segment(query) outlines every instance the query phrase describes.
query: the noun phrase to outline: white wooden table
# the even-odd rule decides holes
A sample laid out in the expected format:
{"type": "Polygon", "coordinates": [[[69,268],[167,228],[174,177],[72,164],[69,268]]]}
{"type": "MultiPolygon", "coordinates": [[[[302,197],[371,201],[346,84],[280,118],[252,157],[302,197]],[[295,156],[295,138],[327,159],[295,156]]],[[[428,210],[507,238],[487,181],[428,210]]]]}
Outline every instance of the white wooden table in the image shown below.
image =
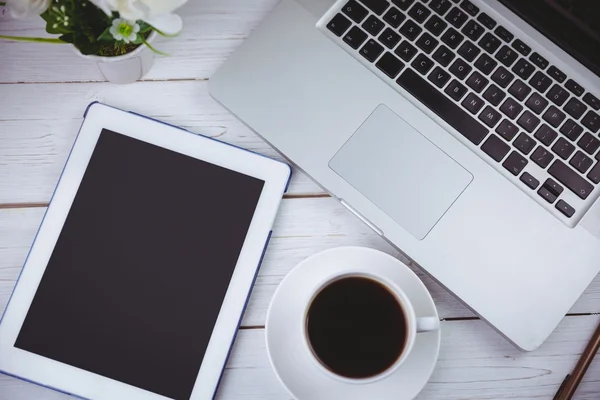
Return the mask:
{"type": "MultiPolygon", "coordinates": [[[[185,30],[177,39],[157,42],[157,47],[169,53],[171,57],[161,58],[143,81],[125,86],[117,86],[104,82],[94,66],[77,56],[69,46],[0,42],[0,309],[4,309],[82,120],[82,114],[87,104],[97,100],[122,108],[137,111],[211,137],[278,158],[276,152],[211,99],[207,90],[207,80],[274,6],[278,0],[191,0],[181,12],[185,20],[185,30]]],[[[522,354],[428,277],[417,271],[433,295],[442,318],[442,348],[435,372],[418,399],[551,399],[559,384],[571,369],[600,319],[600,277],[593,283],[545,344],[535,352],[522,354]]],[[[287,400],[291,398],[277,381],[266,356],[263,330],[267,308],[274,290],[285,275],[301,260],[319,251],[336,246],[357,245],[372,247],[400,257],[398,253],[324,192],[307,177],[296,171],[291,188],[284,200],[274,229],[274,233],[218,395],[221,400],[287,400]]],[[[0,376],[0,399],[67,400],[65,395],[6,376],[0,376]]],[[[37,20],[0,22],[0,33],[10,35],[44,35],[43,22],[37,20]]],[[[591,368],[577,394],[576,399],[600,399],[600,363],[599,359],[591,368]]]]}

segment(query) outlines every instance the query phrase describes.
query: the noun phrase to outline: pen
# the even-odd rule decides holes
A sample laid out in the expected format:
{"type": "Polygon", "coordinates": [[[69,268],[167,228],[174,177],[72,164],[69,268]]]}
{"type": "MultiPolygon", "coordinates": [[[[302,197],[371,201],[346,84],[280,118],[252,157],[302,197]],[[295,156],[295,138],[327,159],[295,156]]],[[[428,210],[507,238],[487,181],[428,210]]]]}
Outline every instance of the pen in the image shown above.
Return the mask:
{"type": "Polygon", "coordinates": [[[577,363],[572,373],[566,376],[554,397],[553,400],[570,400],[576,391],[579,384],[583,378],[588,368],[591,364],[600,347],[600,325],[599,325],[577,363]]]}

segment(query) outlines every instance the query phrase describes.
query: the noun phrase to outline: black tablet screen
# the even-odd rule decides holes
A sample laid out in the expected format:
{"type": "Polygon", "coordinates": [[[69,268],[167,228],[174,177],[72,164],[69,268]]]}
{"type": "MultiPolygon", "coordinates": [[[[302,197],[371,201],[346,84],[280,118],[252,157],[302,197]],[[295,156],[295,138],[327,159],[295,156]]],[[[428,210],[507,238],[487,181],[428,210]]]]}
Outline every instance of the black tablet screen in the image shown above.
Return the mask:
{"type": "Polygon", "coordinates": [[[212,331],[263,187],[263,181],[125,136],[104,129],[101,134],[59,238],[15,344],[18,348],[174,399],[189,399],[212,331]]]}

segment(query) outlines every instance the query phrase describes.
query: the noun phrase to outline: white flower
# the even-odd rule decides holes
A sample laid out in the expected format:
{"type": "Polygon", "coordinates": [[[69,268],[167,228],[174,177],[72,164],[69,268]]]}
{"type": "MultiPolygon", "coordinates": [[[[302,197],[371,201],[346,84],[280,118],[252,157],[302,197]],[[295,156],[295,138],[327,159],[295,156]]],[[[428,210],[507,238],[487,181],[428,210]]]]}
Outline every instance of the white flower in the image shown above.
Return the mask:
{"type": "Polygon", "coordinates": [[[134,21],[129,21],[121,18],[117,18],[113,20],[112,25],[109,30],[112,36],[118,41],[124,41],[125,43],[129,43],[135,40],[141,27],[134,21]]]}
{"type": "Polygon", "coordinates": [[[25,18],[39,15],[45,12],[48,8],[50,6],[51,0],[8,0],[7,6],[13,18],[25,18]]]}
{"type": "Polygon", "coordinates": [[[111,15],[111,11],[117,11],[121,18],[133,21],[141,20],[149,24],[158,30],[167,34],[175,34],[182,30],[182,21],[181,17],[173,13],[178,8],[187,2],[187,0],[90,0],[108,15],[111,15]]]}
{"type": "Polygon", "coordinates": [[[109,16],[109,17],[112,16],[112,11],[110,6],[107,0],[88,0],[99,8],[109,16]]]}

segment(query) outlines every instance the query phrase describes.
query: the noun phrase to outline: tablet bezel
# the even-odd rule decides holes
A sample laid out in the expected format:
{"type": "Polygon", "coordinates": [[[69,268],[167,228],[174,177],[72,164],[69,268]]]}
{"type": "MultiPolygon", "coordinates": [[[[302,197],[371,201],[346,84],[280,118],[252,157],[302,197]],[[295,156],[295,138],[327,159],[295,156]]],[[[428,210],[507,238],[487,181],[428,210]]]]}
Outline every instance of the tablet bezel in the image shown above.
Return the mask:
{"type": "Polygon", "coordinates": [[[212,399],[215,393],[255,279],[271,228],[291,174],[290,166],[265,157],[206,137],[195,135],[179,128],[132,113],[120,110],[98,103],[94,103],[89,106],[79,133],[14,290],[0,323],[0,371],[38,384],[85,398],[104,399],[126,398],[130,400],[148,400],[169,399],[164,396],[16,348],[14,344],[21,328],[50,258],[102,130],[106,129],[232,170],[265,181],[264,186],[201,365],[190,400],[212,399]]]}

